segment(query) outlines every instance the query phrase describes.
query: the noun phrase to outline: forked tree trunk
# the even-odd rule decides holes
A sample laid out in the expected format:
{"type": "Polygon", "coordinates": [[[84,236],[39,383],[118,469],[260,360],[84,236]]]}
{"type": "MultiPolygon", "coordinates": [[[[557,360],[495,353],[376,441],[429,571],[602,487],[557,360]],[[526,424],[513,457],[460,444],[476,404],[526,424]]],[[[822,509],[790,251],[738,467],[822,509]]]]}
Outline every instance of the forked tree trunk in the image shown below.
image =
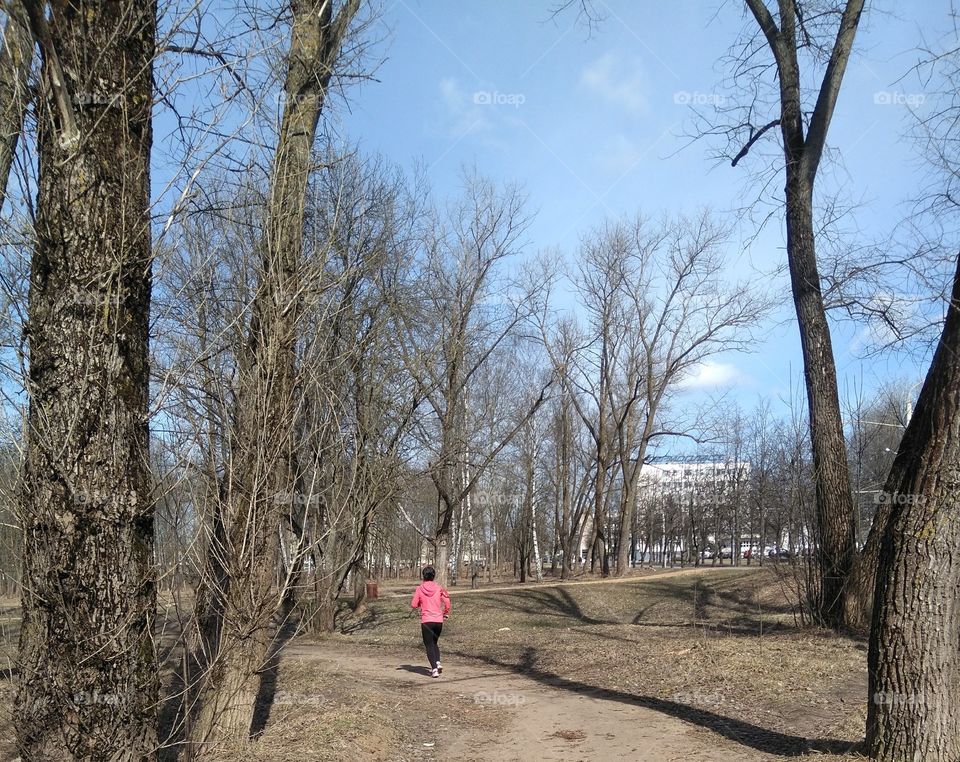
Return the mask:
{"type": "Polygon", "coordinates": [[[42,41],[45,81],[38,97],[38,200],[29,295],[29,407],[20,501],[24,548],[18,696],[16,702],[17,749],[25,761],[149,759],[155,758],[157,682],[152,628],[156,603],[152,563],[154,515],[148,466],[148,325],[151,291],[151,246],[149,220],[152,84],[157,9],[154,3],[116,0],[94,4],[55,3],[48,13],[37,7],[32,29],[42,41]]]}
{"type": "Polygon", "coordinates": [[[3,34],[3,45],[0,51],[0,209],[2,209],[6,196],[6,190],[28,104],[30,100],[29,79],[34,50],[34,43],[25,9],[21,0],[12,0],[6,4],[8,19],[3,34]]]}
{"type": "Polygon", "coordinates": [[[294,435],[297,405],[295,400],[296,338],[300,311],[300,278],[304,213],[316,131],[332,72],[349,25],[358,8],[360,0],[347,0],[334,16],[331,0],[293,0],[291,45],[287,61],[283,115],[270,181],[258,288],[254,298],[247,353],[240,366],[232,443],[232,465],[226,479],[223,547],[211,547],[211,555],[219,554],[226,572],[224,583],[216,593],[222,600],[219,642],[204,680],[199,716],[193,727],[193,742],[198,753],[213,749],[221,739],[244,740],[249,736],[262,668],[267,659],[273,634],[272,621],[285,596],[273,586],[280,517],[296,498],[294,435]]]}
{"type": "Polygon", "coordinates": [[[879,504],[864,547],[857,555],[852,572],[847,584],[845,621],[847,628],[858,633],[865,634],[869,631],[882,537],[890,514],[891,506],[887,501],[879,504]]]}
{"type": "Polygon", "coordinates": [[[625,448],[620,451],[620,463],[623,482],[616,574],[621,577],[629,570],[632,553],[632,537],[640,490],[640,476],[655,418],[657,403],[652,394],[648,392],[644,424],[640,439],[640,444],[635,458],[631,458],[631,449],[625,448]]]}
{"type": "MultiPolygon", "coordinates": [[[[787,251],[793,297],[801,339],[815,475],[818,566],[818,588],[815,592],[816,615],[821,622],[836,629],[845,628],[847,584],[856,557],[856,527],[830,331],[825,309],[816,258],[813,213],[814,182],[865,0],[848,0],[844,4],[837,33],[812,114],[805,117],[801,100],[801,74],[798,59],[798,19],[797,0],[778,0],[779,18],[775,20],[763,0],[745,0],[775,57],[779,80],[780,118],[762,130],[779,125],[782,137],[786,174],[786,205],[787,251]]],[[[749,142],[734,163],[749,151],[749,142]]],[[[763,132],[753,134],[751,144],[763,132]]]]}
{"type": "Polygon", "coordinates": [[[960,757],[960,258],[946,323],[912,418],[905,433],[883,493],[890,511],[882,531],[869,655],[869,698],[867,722],[867,745],[871,758],[885,762],[920,760],[927,762],[956,762],[960,757]]]}

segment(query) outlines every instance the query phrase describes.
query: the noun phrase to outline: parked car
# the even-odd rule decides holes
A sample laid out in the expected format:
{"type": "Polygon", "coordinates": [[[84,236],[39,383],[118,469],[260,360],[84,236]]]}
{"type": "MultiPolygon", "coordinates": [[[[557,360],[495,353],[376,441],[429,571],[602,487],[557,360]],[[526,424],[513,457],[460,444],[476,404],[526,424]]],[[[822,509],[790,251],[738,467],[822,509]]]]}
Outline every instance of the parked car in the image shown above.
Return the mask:
{"type": "Polygon", "coordinates": [[[791,557],[790,551],[783,548],[778,549],[772,548],[767,551],[767,557],[773,560],[789,560],[791,557]]]}

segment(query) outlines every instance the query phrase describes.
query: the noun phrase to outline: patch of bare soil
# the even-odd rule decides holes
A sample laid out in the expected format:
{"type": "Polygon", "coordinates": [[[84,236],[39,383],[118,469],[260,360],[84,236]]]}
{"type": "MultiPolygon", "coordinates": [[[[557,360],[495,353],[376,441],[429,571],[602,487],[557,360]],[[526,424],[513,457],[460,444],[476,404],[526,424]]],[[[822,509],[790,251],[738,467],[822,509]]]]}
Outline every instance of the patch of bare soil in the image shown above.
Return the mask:
{"type": "Polygon", "coordinates": [[[437,699],[442,692],[421,667],[390,664],[371,666],[366,660],[354,661],[347,654],[326,653],[320,658],[315,654],[294,648],[283,659],[262,736],[241,747],[223,748],[214,759],[226,762],[303,762],[307,760],[433,760],[442,758],[449,738],[464,739],[470,746],[496,737],[505,724],[504,715],[469,701],[437,699]]]}

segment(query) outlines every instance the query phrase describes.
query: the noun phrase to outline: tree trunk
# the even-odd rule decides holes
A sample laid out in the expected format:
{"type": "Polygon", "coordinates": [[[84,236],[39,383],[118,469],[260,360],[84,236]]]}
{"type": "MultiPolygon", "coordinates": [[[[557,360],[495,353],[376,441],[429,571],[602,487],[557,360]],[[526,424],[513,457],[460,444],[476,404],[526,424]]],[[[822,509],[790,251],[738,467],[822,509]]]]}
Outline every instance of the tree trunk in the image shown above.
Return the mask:
{"type": "Polygon", "coordinates": [[[152,632],[156,602],[153,572],[153,508],[148,461],[148,323],[151,293],[151,246],[149,220],[152,78],[156,23],[156,4],[115,0],[92,7],[62,3],[30,20],[44,50],[44,84],[38,98],[38,146],[39,168],[35,247],[31,263],[28,329],[30,396],[20,503],[24,539],[22,601],[16,729],[19,754],[30,761],[77,759],[154,759],[156,751],[157,676],[152,632]]]}
{"type": "Polygon", "coordinates": [[[534,571],[535,577],[538,582],[542,581],[542,561],[540,553],[538,536],[537,507],[537,503],[534,490],[534,495],[531,499],[530,510],[533,560],[535,568],[534,571]]]}
{"type": "Polygon", "coordinates": [[[435,581],[443,587],[447,587],[449,583],[450,541],[449,534],[449,529],[445,532],[439,532],[435,540],[435,555],[434,566],[436,574],[435,581]]]}
{"type": "Polygon", "coordinates": [[[316,131],[334,65],[348,27],[358,7],[360,0],[347,0],[334,16],[330,0],[293,0],[291,46],[288,54],[283,115],[270,180],[258,287],[253,301],[247,351],[240,365],[232,446],[232,463],[227,475],[225,547],[211,549],[223,556],[227,572],[224,589],[218,592],[224,598],[218,650],[205,677],[199,718],[193,728],[197,752],[213,751],[222,739],[244,740],[249,735],[262,666],[266,661],[272,637],[272,619],[286,595],[274,589],[273,561],[276,557],[279,527],[284,509],[297,500],[293,435],[295,428],[296,334],[301,308],[300,276],[305,201],[316,131]]]}
{"type": "Polygon", "coordinates": [[[779,20],[774,19],[763,0],[746,0],[776,60],[779,83],[780,113],[779,124],[786,168],[785,208],[787,235],[787,256],[800,335],[809,412],[816,494],[818,588],[814,593],[815,616],[824,624],[839,630],[845,626],[847,582],[856,556],[856,522],[843,432],[831,338],[823,300],[816,258],[813,218],[813,197],[815,178],[865,0],[848,0],[844,3],[836,37],[822,79],[813,113],[805,116],[801,96],[801,75],[798,57],[798,12],[796,0],[779,0],[779,20]]]}
{"type": "Polygon", "coordinates": [[[846,625],[846,583],[852,571],[856,552],[856,528],[830,331],[823,302],[815,252],[812,207],[812,188],[800,169],[787,167],[787,242],[792,287],[800,332],[809,413],[816,495],[817,543],[819,574],[819,590],[817,594],[817,616],[825,625],[838,629],[846,625]]]}
{"type": "Polygon", "coordinates": [[[921,759],[925,762],[954,762],[960,758],[960,536],[960,258],[944,331],[883,493],[891,507],[882,532],[868,660],[869,696],[867,723],[867,747],[872,758],[886,762],[921,759]]]}
{"type": "Polygon", "coordinates": [[[879,504],[865,546],[856,556],[852,572],[848,580],[845,598],[845,623],[847,628],[858,633],[865,633],[869,630],[878,565],[883,532],[890,514],[891,506],[889,502],[879,504]]]}
{"type": "Polygon", "coordinates": [[[630,569],[631,544],[633,522],[637,499],[636,492],[636,486],[632,478],[624,488],[624,496],[621,502],[619,533],[615,571],[616,576],[622,576],[630,569]]]}

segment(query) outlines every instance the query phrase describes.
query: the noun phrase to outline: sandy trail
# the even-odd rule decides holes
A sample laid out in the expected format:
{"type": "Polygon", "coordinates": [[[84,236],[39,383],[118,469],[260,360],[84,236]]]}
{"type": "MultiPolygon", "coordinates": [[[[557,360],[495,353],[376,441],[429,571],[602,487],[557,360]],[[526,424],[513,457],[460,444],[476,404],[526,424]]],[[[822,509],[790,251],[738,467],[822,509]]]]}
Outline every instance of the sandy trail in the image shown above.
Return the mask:
{"type": "Polygon", "coordinates": [[[285,658],[327,661],[341,671],[345,670],[368,687],[404,696],[412,713],[423,700],[448,705],[451,715],[462,702],[478,703],[507,714],[507,729],[495,737],[481,730],[445,735],[441,725],[431,745],[422,748],[423,759],[492,760],[634,760],[664,762],[684,760],[769,760],[777,758],[731,742],[701,728],[651,709],[581,694],[544,684],[522,674],[450,658],[438,680],[429,677],[420,652],[404,656],[361,650],[334,639],[319,645],[291,644],[285,652],[285,658]]]}

